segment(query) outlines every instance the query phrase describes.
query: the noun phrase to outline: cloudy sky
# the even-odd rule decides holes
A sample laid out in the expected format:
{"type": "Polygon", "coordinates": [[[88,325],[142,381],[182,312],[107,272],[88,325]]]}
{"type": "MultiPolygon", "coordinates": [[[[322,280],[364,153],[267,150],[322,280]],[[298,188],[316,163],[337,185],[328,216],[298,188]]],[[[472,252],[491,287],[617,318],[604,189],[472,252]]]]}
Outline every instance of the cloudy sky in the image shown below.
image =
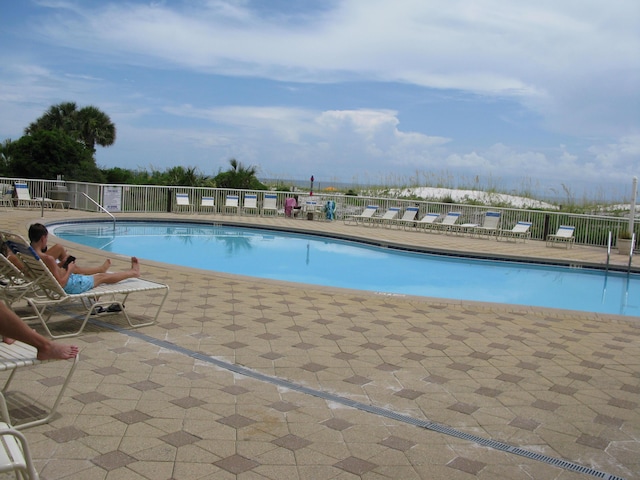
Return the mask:
{"type": "Polygon", "coordinates": [[[0,2],[0,140],[20,138],[25,127],[53,104],[72,100],[80,106],[95,105],[109,115],[118,128],[115,145],[97,150],[98,165],[163,170],[174,165],[195,167],[208,176],[227,169],[230,157],[259,168],[261,177],[307,179],[313,174],[322,185],[338,181],[366,184],[455,183],[458,178],[467,187],[475,178],[503,189],[592,191],[617,185],[630,191],[631,177],[640,174],[640,2],[636,0],[195,0],[138,1],[80,0],[25,0],[0,2]]]}

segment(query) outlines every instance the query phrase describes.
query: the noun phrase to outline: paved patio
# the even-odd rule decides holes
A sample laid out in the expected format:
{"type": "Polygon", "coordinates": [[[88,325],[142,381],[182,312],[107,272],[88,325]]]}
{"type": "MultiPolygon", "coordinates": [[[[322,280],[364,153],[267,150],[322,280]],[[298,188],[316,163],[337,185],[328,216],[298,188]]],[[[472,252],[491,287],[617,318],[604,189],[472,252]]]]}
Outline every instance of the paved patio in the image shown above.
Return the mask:
{"type": "MultiPolygon", "coordinates": [[[[157,324],[133,331],[115,316],[92,323],[74,342],[82,348],[80,364],[54,422],[25,430],[42,479],[364,479],[525,479],[640,478],[640,319],[524,307],[380,294],[261,280],[142,261],[144,277],[170,284],[171,292],[157,324]]],[[[158,218],[248,222],[284,228],[319,231],[437,249],[526,258],[566,259],[576,264],[605,262],[606,254],[601,248],[546,248],[542,242],[513,243],[282,218],[158,215],[158,218]]],[[[46,404],[60,381],[58,361],[20,373],[11,389],[46,404]]],[[[59,218],[105,218],[84,212],[48,212],[0,210],[3,227],[25,234],[28,223],[59,218]]],[[[73,245],[72,251],[83,263],[104,261],[104,253],[73,245]]],[[[132,297],[126,305],[131,314],[143,314],[151,298],[132,297]]],[[[116,268],[127,266],[128,258],[110,255],[116,268]]],[[[622,265],[626,260],[614,254],[611,260],[622,265]]]]}

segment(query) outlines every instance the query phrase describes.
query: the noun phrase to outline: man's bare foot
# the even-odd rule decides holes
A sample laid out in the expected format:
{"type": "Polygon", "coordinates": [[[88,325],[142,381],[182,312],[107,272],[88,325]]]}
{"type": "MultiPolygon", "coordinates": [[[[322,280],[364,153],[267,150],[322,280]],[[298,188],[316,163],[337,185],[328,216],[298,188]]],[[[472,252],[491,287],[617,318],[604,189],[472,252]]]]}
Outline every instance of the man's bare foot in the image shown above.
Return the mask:
{"type": "Polygon", "coordinates": [[[109,269],[111,266],[111,260],[109,259],[107,259],[100,268],[100,272],[102,273],[106,273],[109,269]]]}
{"type": "Polygon", "coordinates": [[[55,342],[50,342],[48,346],[44,348],[38,350],[37,357],[40,360],[44,360],[67,359],[75,358],[79,353],[79,349],[76,345],[71,345],[59,344],[55,342]]]}
{"type": "Polygon", "coordinates": [[[136,277],[139,277],[140,275],[140,265],[138,260],[137,257],[132,257],[131,260],[131,267],[134,272],[136,277]]]}
{"type": "Polygon", "coordinates": [[[3,343],[7,344],[11,344],[15,343],[16,340],[8,337],[3,337],[2,339],[3,343]]]}

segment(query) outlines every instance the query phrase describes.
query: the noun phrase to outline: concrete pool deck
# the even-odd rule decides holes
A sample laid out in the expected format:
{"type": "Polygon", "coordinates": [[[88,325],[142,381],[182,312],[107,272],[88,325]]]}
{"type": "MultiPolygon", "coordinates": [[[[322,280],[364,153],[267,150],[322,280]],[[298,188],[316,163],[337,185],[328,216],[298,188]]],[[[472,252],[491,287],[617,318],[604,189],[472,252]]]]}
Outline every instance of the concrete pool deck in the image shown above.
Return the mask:
{"type": "MultiPolygon", "coordinates": [[[[143,277],[170,284],[171,291],[157,324],[137,330],[127,329],[116,315],[89,325],[81,337],[60,341],[77,344],[82,350],[79,366],[53,422],[25,430],[42,479],[364,479],[563,479],[594,478],[640,478],[640,319],[537,308],[392,295],[269,281],[142,261],[143,277]]],[[[604,263],[605,249],[576,246],[571,249],[545,247],[544,242],[510,243],[491,240],[279,218],[164,214],[145,218],[226,221],[322,232],[446,250],[585,263],[604,263]]],[[[18,374],[11,388],[45,404],[57,387],[59,362],[51,362],[18,374]]],[[[27,223],[57,219],[106,218],[102,213],[44,211],[2,209],[3,228],[25,235],[27,223]]],[[[106,254],[74,245],[71,250],[82,263],[103,262],[106,254]]],[[[131,297],[126,305],[132,315],[143,313],[151,299],[131,297]]],[[[111,255],[115,269],[127,267],[128,258],[111,255]]],[[[614,254],[611,261],[624,265],[626,259],[614,254]]]]}

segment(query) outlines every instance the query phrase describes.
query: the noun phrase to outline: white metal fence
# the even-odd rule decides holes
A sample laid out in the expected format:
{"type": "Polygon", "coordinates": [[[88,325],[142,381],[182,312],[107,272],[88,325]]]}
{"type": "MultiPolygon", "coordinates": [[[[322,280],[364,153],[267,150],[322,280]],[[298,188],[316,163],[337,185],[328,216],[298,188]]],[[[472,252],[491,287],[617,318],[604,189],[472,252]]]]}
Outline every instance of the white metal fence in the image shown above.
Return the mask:
{"type": "MultiPolygon", "coordinates": [[[[3,205],[11,207],[13,184],[18,181],[26,182],[32,197],[42,197],[69,201],[72,209],[88,211],[99,211],[98,207],[86,198],[83,193],[102,206],[116,196],[119,212],[140,213],[185,212],[176,203],[176,193],[186,193],[194,213],[231,213],[245,215],[283,214],[285,199],[294,193],[281,191],[260,191],[178,186],[114,185],[13,178],[0,178],[0,192],[3,196],[3,205]],[[277,210],[263,211],[264,194],[276,195],[277,210]],[[257,209],[243,210],[245,195],[257,195],[258,201],[257,209]],[[228,195],[238,196],[238,208],[230,210],[224,207],[228,195]],[[213,205],[203,206],[203,197],[213,199],[213,205]]],[[[346,215],[358,214],[368,205],[376,204],[382,213],[391,207],[399,207],[401,211],[410,206],[419,207],[417,219],[429,212],[445,214],[451,211],[461,212],[459,223],[480,223],[487,210],[501,212],[500,228],[510,229],[519,221],[532,221],[531,233],[533,239],[544,240],[548,234],[555,233],[560,225],[571,225],[575,227],[576,244],[606,246],[609,232],[613,233],[614,242],[618,232],[627,228],[629,219],[621,217],[577,214],[555,211],[494,207],[376,197],[352,196],[337,194],[314,193],[313,198],[320,206],[331,200],[336,203],[336,219],[340,220],[346,215]]],[[[309,195],[299,194],[299,203],[304,204],[309,195]]],[[[640,226],[635,227],[636,238],[640,230],[640,226]]]]}

